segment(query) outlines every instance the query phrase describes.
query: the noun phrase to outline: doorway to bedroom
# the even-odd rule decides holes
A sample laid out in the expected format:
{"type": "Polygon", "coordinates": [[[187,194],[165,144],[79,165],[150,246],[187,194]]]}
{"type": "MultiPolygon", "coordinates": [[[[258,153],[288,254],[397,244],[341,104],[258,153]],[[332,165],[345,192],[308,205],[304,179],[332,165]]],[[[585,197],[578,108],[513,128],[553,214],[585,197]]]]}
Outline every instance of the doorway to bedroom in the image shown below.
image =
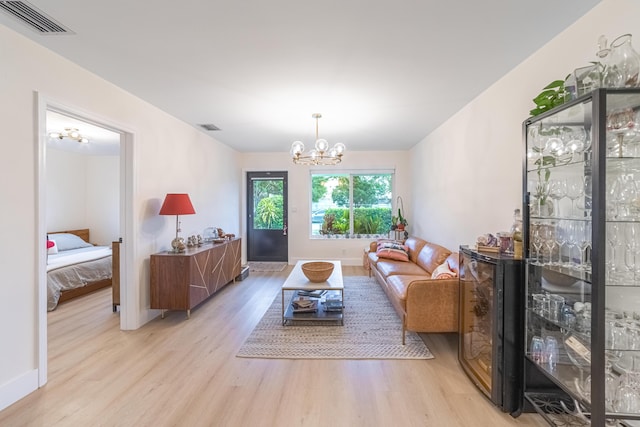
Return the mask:
{"type": "Polygon", "coordinates": [[[59,304],[74,300],[73,307],[78,308],[86,295],[106,287],[112,289],[112,308],[115,313],[119,308],[119,276],[119,255],[119,243],[121,239],[120,212],[120,133],[88,122],[82,118],[49,109],[46,113],[46,191],[45,216],[48,245],[47,264],[47,308],[49,312],[56,310],[59,304]]]}
{"type": "MultiPolygon", "coordinates": [[[[118,327],[123,330],[134,329],[137,316],[134,291],[131,287],[133,247],[132,239],[126,238],[133,235],[133,155],[134,133],[117,125],[108,124],[103,118],[81,110],[74,109],[38,94],[37,121],[37,214],[36,235],[43,248],[38,254],[38,378],[40,387],[47,383],[49,351],[48,313],[55,314],[47,311],[47,251],[44,244],[47,234],[54,231],[90,232],[87,241],[110,247],[114,241],[119,241],[119,273],[112,273],[118,283],[120,310],[112,310],[112,288],[105,288],[64,304],[78,304],[79,309],[95,313],[96,308],[91,307],[91,299],[102,298],[97,308],[102,311],[109,328],[118,327]],[[63,143],[71,145],[63,149],[63,143]]],[[[63,342],[71,342],[65,334],[63,342]]]]}

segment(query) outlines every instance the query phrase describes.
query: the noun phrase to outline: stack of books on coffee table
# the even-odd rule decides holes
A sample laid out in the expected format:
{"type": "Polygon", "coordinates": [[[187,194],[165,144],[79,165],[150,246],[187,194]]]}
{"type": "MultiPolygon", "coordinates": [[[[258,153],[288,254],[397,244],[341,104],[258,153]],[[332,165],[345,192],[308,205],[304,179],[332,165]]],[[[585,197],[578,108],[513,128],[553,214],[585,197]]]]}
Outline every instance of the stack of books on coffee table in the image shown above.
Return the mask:
{"type": "Polygon", "coordinates": [[[318,304],[317,300],[306,299],[302,298],[297,298],[291,302],[293,309],[294,313],[317,312],[317,304],[318,304]]]}

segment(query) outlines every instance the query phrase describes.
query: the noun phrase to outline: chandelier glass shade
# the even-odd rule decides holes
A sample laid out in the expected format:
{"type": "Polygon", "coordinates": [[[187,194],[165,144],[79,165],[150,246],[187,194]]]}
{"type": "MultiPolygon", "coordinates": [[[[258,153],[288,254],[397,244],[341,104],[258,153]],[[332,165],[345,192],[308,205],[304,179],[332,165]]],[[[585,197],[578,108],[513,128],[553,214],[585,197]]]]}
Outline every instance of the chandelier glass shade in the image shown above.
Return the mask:
{"type": "Polygon", "coordinates": [[[305,153],[305,145],[300,141],[294,141],[291,147],[290,153],[295,164],[308,165],[334,165],[340,163],[344,152],[347,149],[343,143],[336,143],[333,147],[329,148],[329,143],[324,139],[318,138],[318,121],[323,115],[316,113],[311,116],[316,120],[316,141],[313,149],[305,153]]]}
{"type": "Polygon", "coordinates": [[[49,137],[53,138],[62,139],[66,138],[77,141],[79,143],[88,143],[89,139],[81,135],[77,128],[65,128],[64,132],[50,132],[49,137]]]}

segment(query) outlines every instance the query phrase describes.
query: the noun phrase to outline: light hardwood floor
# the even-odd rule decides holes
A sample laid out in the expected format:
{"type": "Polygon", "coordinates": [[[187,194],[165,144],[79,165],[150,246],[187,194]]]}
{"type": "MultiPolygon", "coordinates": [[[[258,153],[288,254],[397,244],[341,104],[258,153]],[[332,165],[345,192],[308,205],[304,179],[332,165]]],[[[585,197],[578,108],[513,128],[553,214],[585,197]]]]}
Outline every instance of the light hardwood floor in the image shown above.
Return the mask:
{"type": "MultiPolygon", "coordinates": [[[[135,331],[119,331],[119,315],[112,313],[109,289],[60,305],[56,311],[49,313],[49,384],[0,413],[1,426],[367,426],[547,426],[537,414],[524,414],[516,419],[499,411],[474,387],[457,364],[457,334],[430,334],[422,336],[436,359],[428,360],[277,360],[236,358],[235,354],[273,300],[291,267],[280,273],[253,273],[244,281],[232,284],[194,310],[188,321],[184,312],[168,312],[165,319],[158,318],[135,331]]],[[[366,275],[364,268],[344,266],[344,275],[366,275]]]]}

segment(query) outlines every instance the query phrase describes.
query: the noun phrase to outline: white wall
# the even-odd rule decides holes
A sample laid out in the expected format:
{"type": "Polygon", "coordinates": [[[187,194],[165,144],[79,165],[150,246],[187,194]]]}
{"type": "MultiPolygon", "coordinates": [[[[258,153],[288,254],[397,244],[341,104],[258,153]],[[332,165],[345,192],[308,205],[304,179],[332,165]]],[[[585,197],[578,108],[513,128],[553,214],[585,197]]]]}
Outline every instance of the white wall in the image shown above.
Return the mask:
{"type": "MultiPolygon", "coordinates": [[[[370,240],[360,239],[310,239],[310,192],[311,184],[310,171],[337,172],[348,170],[376,171],[376,169],[395,170],[395,192],[403,197],[405,212],[410,212],[411,207],[409,153],[404,151],[376,152],[363,152],[347,151],[340,165],[310,168],[309,166],[294,165],[288,152],[276,153],[251,153],[243,155],[243,179],[246,181],[246,171],[288,171],[289,263],[294,264],[299,259],[339,259],[346,265],[358,265],[362,263],[363,248],[369,244],[370,240]]],[[[243,212],[246,198],[246,183],[243,189],[243,212]]],[[[246,239],[246,223],[243,221],[242,236],[246,239]]],[[[243,260],[246,260],[246,251],[244,247],[243,260]]],[[[412,217],[408,216],[408,221],[412,224],[412,217]]]]}
{"type": "Polygon", "coordinates": [[[119,216],[120,198],[120,158],[116,156],[93,156],[54,149],[48,149],[47,154],[46,174],[47,178],[47,206],[46,219],[48,232],[84,228],[90,228],[91,243],[102,245],[109,245],[120,236],[119,216]]]}
{"type": "Polygon", "coordinates": [[[0,230],[4,242],[11,242],[0,246],[0,340],[2,344],[0,370],[0,410],[38,387],[37,270],[39,256],[44,257],[44,247],[36,242],[44,242],[44,236],[36,236],[37,214],[36,197],[37,155],[37,92],[58,104],[80,112],[85,111],[98,121],[133,133],[132,161],[134,165],[132,218],[133,235],[126,236],[133,247],[131,274],[133,278],[133,304],[137,309],[131,322],[137,327],[160,313],[149,309],[149,287],[148,258],[150,254],[168,248],[175,231],[175,218],[157,216],[166,192],[189,192],[198,214],[184,217],[184,229],[201,231],[213,221],[228,229],[239,229],[241,182],[241,172],[237,153],[191,126],[180,121],[3,26],[0,26],[0,56],[2,60],[0,86],[3,101],[0,105],[0,124],[5,131],[0,144],[5,155],[0,157],[0,189],[4,207],[0,230]]]}
{"type": "MultiPolygon", "coordinates": [[[[528,111],[534,107],[532,100],[545,85],[556,79],[562,79],[575,68],[587,65],[594,60],[598,37],[603,33],[611,40],[621,34],[630,33],[635,35],[634,46],[640,51],[640,2],[632,0],[604,0],[604,1],[466,106],[411,150],[413,195],[412,215],[420,226],[413,232],[451,248],[457,248],[461,244],[474,244],[478,235],[509,229],[512,222],[513,209],[522,205],[522,122],[529,116],[528,111]]],[[[470,70],[470,79],[473,72],[473,65],[470,70]]]]}

